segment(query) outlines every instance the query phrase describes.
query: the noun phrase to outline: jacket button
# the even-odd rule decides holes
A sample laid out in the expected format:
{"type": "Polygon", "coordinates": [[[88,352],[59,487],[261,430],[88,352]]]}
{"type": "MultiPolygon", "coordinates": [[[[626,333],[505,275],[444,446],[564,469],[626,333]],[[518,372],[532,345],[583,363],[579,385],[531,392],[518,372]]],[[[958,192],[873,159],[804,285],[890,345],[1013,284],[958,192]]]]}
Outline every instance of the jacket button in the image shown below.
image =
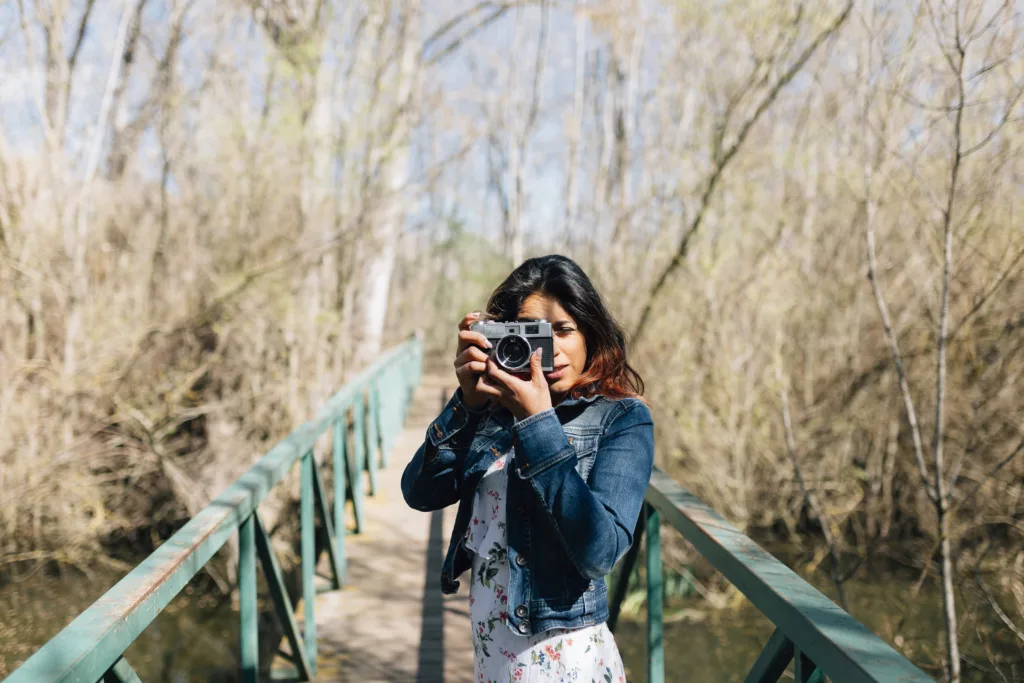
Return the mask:
{"type": "Polygon", "coordinates": [[[516,564],[520,567],[524,567],[528,564],[526,559],[522,554],[517,555],[515,560],[516,564]]]}
{"type": "Polygon", "coordinates": [[[528,612],[526,605],[520,605],[515,608],[515,615],[521,619],[527,616],[528,612]]]}
{"type": "Polygon", "coordinates": [[[528,620],[522,620],[517,628],[520,633],[524,635],[528,634],[530,630],[530,624],[528,620]]]}

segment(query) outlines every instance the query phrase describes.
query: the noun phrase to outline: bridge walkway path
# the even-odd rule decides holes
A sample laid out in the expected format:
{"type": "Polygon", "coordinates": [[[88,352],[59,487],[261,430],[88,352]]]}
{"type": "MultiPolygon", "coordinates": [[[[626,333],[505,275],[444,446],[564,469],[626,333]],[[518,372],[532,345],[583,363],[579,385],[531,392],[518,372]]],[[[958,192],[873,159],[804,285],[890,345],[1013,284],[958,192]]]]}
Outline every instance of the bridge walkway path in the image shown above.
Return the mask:
{"type": "MultiPolygon", "coordinates": [[[[422,440],[431,420],[438,414],[442,400],[454,390],[454,378],[425,374],[416,391],[401,435],[396,439],[389,466],[378,471],[376,496],[364,498],[365,518],[363,534],[346,536],[348,582],[342,590],[319,594],[314,604],[318,638],[317,681],[336,681],[434,683],[472,683],[473,661],[470,637],[468,591],[464,589],[454,596],[443,596],[439,586],[440,568],[455,515],[454,508],[427,514],[408,508],[399,489],[402,471],[422,440]]],[[[317,572],[324,576],[329,571],[325,561],[317,572]]],[[[288,661],[281,658],[273,666],[277,668],[288,661]]],[[[302,624],[300,604],[298,622],[302,624]]]]}

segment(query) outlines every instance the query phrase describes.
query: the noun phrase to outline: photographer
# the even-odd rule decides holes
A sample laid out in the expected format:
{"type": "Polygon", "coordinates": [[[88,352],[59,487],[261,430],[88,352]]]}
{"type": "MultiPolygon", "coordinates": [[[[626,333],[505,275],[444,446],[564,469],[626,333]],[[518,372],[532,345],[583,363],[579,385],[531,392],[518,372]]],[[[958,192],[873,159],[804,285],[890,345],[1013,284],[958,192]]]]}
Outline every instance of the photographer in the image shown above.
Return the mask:
{"type": "Polygon", "coordinates": [[[455,578],[470,568],[470,612],[475,660],[474,681],[625,680],[621,659],[607,624],[608,610],[605,577],[630,546],[653,465],[653,422],[642,398],[643,382],[627,361],[624,335],[586,274],[569,258],[553,255],[526,260],[492,293],[484,315],[470,313],[460,322],[455,367],[459,388],[428,430],[424,441],[402,474],[402,490],[407,504],[424,512],[459,503],[455,524],[442,571],[441,589],[452,594],[460,587],[455,578]],[[521,340],[488,339],[483,321],[522,322],[506,329],[525,332],[521,340]]]}

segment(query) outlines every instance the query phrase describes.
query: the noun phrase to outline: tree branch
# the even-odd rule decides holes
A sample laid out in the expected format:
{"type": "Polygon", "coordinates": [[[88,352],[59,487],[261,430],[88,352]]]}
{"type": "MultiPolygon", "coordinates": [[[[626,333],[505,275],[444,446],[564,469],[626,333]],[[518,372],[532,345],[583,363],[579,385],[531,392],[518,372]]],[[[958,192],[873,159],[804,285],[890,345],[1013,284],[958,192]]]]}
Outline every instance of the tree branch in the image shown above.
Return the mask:
{"type": "Polygon", "coordinates": [[[831,576],[837,588],[840,604],[844,610],[849,611],[849,607],[843,580],[841,560],[830,525],[830,520],[825,517],[813,495],[808,488],[798,459],[788,398],[787,382],[783,375],[781,345],[778,346],[775,373],[779,391],[787,452],[806,507],[821,527],[832,561],[831,576]]]}
{"type": "Polygon", "coordinates": [[[637,345],[646,329],[656,300],[666,285],[669,278],[681,265],[687,254],[691,240],[700,229],[715,191],[724,172],[743,144],[752,128],[775,101],[783,89],[801,71],[803,67],[825,41],[839,30],[849,17],[853,6],[852,0],[824,31],[818,34],[764,96],[753,112],[742,124],[735,138],[713,169],[700,199],[697,211],[684,231],[675,254],[659,275],[649,293],[633,332],[633,343],[637,345]]]}
{"type": "Polygon", "coordinates": [[[885,298],[878,280],[874,220],[874,201],[871,194],[873,170],[870,162],[865,164],[865,205],[866,209],[865,232],[868,261],[868,278],[870,282],[883,327],[883,332],[889,348],[892,361],[896,369],[899,387],[911,432],[914,448],[914,454],[922,484],[931,500],[937,500],[937,496],[929,479],[927,468],[924,459],[923,444],[914,404],[906,374],[902,357],[892,324],[885,298]]]}
{"type": "Polygon", "coordinates": [[[517,2],[510,2],[500,3],[485,1],[454,17],[440,27],[424,41],[422,53],[429,51],[433,44],[440,41],[460,23],[468,20],[487,9],[494,8],[492,12],[461,32],[430,58],[423,60],[424,66],[429,67],[443,59],[459,48],[463,43],[474,35],[499,19],[510,9],[520,6],[535,4],[536,0],[524,0],[517,2]]]}
{"type": "MultiPolygon", "coordinates": [[[[968,501],[972,500],[982,486],[988,481],[994,477],[1024,451],[1024,439],[1020,443],[986,473],[975,482],[972,488],[961,496],[961,501],[968,501]]],[[[960,504],[951,509],[951,513],[959,509],[960,504]]],[[[956,483],[955,479],[950,486],[951,492],[956,483]]]]}
{"type": "Polygon", "coordinates": [[[981,578],[980,573],[982,560],[987,556],[993,546],[989,543],[975,565],[974,572],[974,580],[989,606],[997,616],[1012,633],[1024,644],[1024,631],[1014,623],[1001,607],[981,578]]]}

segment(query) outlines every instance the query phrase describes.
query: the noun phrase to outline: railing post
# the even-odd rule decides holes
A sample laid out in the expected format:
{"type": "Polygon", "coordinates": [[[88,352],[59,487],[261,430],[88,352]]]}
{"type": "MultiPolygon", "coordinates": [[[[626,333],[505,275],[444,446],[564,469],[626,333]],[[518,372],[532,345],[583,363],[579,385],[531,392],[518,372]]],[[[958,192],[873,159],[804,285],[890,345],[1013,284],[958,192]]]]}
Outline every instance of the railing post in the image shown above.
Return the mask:
{"type": "Polygon", "coordinates": [[[822,672],[805,653],[796,648],[794,654],[794,679],[796,683],[821,683],[825,680],[822,672]]]}
{"type": "Polygon", "coordinates": [[[369,495],[373,496],[376,494],[375,469],[370,467],[367,438],[365,400],[364,395],[361,391],[354,400],[354,438],[356,454],[356,472],[357,480],[353,482],[354,486],[358,485],[361,489],[363,483],[363,470],[369,472],[369,495]]]}
{"type": "Polygon", "coordinates": [[[353,488],[358,487],[362,492],[363,488],[363,476],[362,474],[365,469],[365,426],[363,416],[363,399],[361,394],[356,396],[353,402],[353,442],[355,461],[355,478],[352,482],[353,488]]]}
{"type": "Polygon", "coordinates": [[[422,376],[423,360],[423,348],[421,340],[417,342],[414,356],[415,360],[414,387],[418,385],[422,376]]]}
{"type": "Polygon", "coordinates": [[[378,382],[374,383],[371,398],[375,428],[375,443],[380,453],[380,461],[382,469],[388,467],[390,463],[390,454],[385,441],[386,426],[384,422],[382,408],[382,392],[383,378],[378,382]]]}
{"type": "Polygon", "coordinates": [[[423,340],[421,334],[417,333],[416,338],[416,343],[414,348],[415,368],[415,375],[416,383],[417,385],[422,375],[423,355],[423,340]]]}
{"type": "Polygon", "coordinates": [[[781,628],[776,628],[744,680],[744,683],[774,683],[779,680],[793,659],[794,653],[794,645],[786,636],[781,628]]]}
{"type": "Polygon", "coordinates": [[[396,367],[396,371],[395,384],[393,394],[394,406],[393,404],[394,426],[395,430],[400,429],[403,423],[404,418],[406,370],[406,364],[404,358],[396,367]]]}
{"type": "Polygon", "coordinates": [[[615,631],[622,605],[627,593],[630,579],[637,561],[643,536],[646,521],[644,508],[642,508],[635,525],[632,545],[621,562],[619,576],[609,602],[609,617],[607,622],[609,630],[615,631]]]}
{"type": "Polygon", "coordinates": [[[382,461],[385,467],[390,464],[391,428],[390,397],[392,376],[389,369],[382,373],[378,385],[378,416],[380,446],[382,454],[382,461]]]}
{"type": "Polygon", "coordinates": [[[648,674],[648,683],[664,683],[663,611],[662,563],[660,533],[660,515],[652,506],[646,505],[647,520],[646,527],[647,614],[648,674]]]}
{"type": "Polygon", "coordinates": [[[389,369],[387,418],[388,424],[388,446],[389,453],[393,448],[394,442],[397,433],[401,425],[398,414],[399,406],[399,387],[401,379],[399,374],[394,367],[389,369]]]}
{"type": "Polygon", "coordinates": [[[291,658],[298,671],[298,681],[311,681],[313,677],[310,662],[295,619],[294,609],[284,582],[281,570],[272,546],[272,541],[260,521],[258,512],[253,512],[252,517],[255,527],[257,549],[270,595],[273,601],[278,618],[291,647],[291,658]]]}
{"type": "Polygon", "coordinates": [[[401,402],[400,423],[404,424],[409,406],[412,396],[412,384],[413,380],[412,375],[413,371],[412,362],[413,358],[411,355],[407,355],[402,364],[402,391],[401,402]]]}
{"type": "Polygon", "coordinates": [[[334,528],[336,537],[337,555],[340,565],[340,579],[343,585],[346,579],[347,567],[345,540],[347,529],[345,514],[347,498],[346,493],[345,435],[342,428],[344,412],[344,407],[341,412],[342,417],[334,421],[332,426],[334,487],[333,506],[334,528]]]}
{"type": "Polygon", "coordinates": [[[343,438],[346,445],[344,464],[347,474],[347,489],[350,493],[353,502],[355,522],[355,534],[361,534],[364,529],[364,512],[363,508],[364,490],[362,484],[362,473],[360,435],[355,404],[356,398],[351,406],[353,418],[352,431],[352,450],[347,449],[349,433],[348,418],[348,407],[343,413],[342,418],[343,438]]]}
{"type": "Polygon", "coordinates": [[[259,677],[258,646],[258,619],[256,565],[256,539],[254,518],[251,513],[239,526],[239,565],[238,574],[240,617],[241,676],[243,683],[258,683],[259,677]]]}
{"type": "Polygon", "coordinates": [[[314,502],[315,511],[314,520],[318,512],[324,531],[325,542],[331,573],[331,582],[329,590],[341,589],[343,580],[343,569],[341,560],[336,551],[337,547],[334,526],[328,503],[328,498],[317,461],[311,458],[313,464],[314,502]]]}
{"type": "Polygon", "coordinates": [[[366,431],[368,468],[370,473],[371,487],[371,491],[376,494],[376,474],[379,467],[379,455],[377,434],[375,388],[372,382],[367,388],[366,399],[367,403],[366,418],[366,431]]]}
{"type": "Polygon", "coordinates": [[[314,579],[316,558],[315,549],[314,488],[313,452],[309,451],[303,456],[301,474],[300,513],[301,543],[301,562],[305,648],[313,675],[315,674],[317,655],[315,613],[314,609],[315,593],[314,579]]]}
{"type": "Polygon", "coordinates": [[[101,679],[101,683],[141,683],[141,679],[122,655],[108,670],[101,679]]]}

